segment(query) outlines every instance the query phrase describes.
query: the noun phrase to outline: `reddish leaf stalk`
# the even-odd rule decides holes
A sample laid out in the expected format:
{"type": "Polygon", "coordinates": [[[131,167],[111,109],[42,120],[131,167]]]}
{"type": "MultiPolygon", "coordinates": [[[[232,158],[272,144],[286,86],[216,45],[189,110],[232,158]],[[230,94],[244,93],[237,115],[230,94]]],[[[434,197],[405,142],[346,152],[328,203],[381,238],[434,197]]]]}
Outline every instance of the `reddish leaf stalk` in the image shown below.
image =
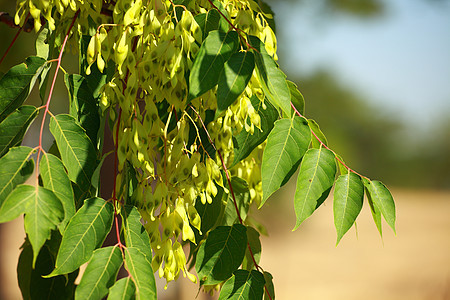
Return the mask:
{"type": "MultiPolygon", "coordinates": [[[[40,154],[43,150],[42,143],[42,138],[46,116],[49,112],[49,108],[56,80],[61,64],[64,51],[68,38],[77,18],[81,10],[78,10],[75,14],[70,25],[66,34],[63,42],[61,48],[57,61],[57,66],[53,78],[46,104],[43,106],[45,107],[40,129],[39,138],[39,142],[37,158],[36,162],[38,171],[39,165],[40,154]]],[[[36,173],[38,178],[39,172],[37,171],[36,173]]]]}
{"type": "MultiPolygon", "coordinates": [[[[330,148],[316,135],[314,131],[310,128],[310,130],[313,135],[316,139],[321,145],[321,146],[330,151],[334,154],[336,160],[337,160],[350,172],[354,173],[359,176],[363,178],[370,179],[360,174],[349,167],[340,159],[334,151],[330,148]]],[[[296,108],[291,101],[291,106],[294,110],[297,115],[303,118],[305,118],[296,108]]]]}

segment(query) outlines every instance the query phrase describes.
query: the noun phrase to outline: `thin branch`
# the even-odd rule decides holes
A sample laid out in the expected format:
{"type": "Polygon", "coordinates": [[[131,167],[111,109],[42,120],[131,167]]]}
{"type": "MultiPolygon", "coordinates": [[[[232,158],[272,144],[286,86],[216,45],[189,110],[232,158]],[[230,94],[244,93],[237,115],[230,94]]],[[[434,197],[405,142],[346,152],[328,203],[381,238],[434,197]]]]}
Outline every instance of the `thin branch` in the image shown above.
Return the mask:
{"type": "MultiPolygon", "coordinates": [[[[26,25],[28,24],[27,22],[30,16],[29,12],[25,20],[25,24],[24,27],[20,27],[18,31],[2,57],[0,60],[0,66],[1,64],[9,52],[13,45],[16,41],[21,32],[25,30],[26,25]]],[[[9,24],[4,21],[3,20],[7,17],[13,18],[6,13],[1,12],[0,12],[0,21],[1,21],[7,24],[9,24]],[[5,15],[6,14],[6,17],[5,15]]],[[[12,24],[14,24],[15,25],[14,21],[12,19],[12,24]]],[[[20,26],[15,26],[16,28],[20,26]]],[[[10,27],[12,27],[11,25],[10,27]]]]}
{"type": "MultiPolygon", "coordinates": [[[[230,176],[229,171],[225,164],[224,160],[220,151],[215,146],[203,121],[198,113],[192,105],[188,106],[196,113],[205,131],[210,142],[213,147],[217,152],[221,161],[223,169],[226,175],[227,180],[235,209],[238,216],[239,221],[241,225],[244,225],[242,220],[233,189],[230,176]]],[[[263,269],[257,263],[252,250],[249,242],[247,242],[247,247],[252,258],[255,268],[262,273],[263,269]]],[[[264,285],[264,289],[270,300],[272,300],[272,297],[269,292],[266,286],[267,285],[264,285]]]]}

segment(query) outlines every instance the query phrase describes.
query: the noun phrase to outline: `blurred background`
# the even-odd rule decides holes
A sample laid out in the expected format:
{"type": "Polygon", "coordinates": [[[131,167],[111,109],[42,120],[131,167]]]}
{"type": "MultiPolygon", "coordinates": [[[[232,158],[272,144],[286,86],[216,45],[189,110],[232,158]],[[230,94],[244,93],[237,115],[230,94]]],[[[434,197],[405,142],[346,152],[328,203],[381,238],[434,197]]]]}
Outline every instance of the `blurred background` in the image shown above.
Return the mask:
{"type": "MultiPolygon", "coordinates": [[[[283,0],[266,0],[275,13],[279,64],[290,80],[296,82],[306,101],[305,115],[316,120],[325,134],[332,149],[339,153],[351,168],[373,179],[381,180],[391,189],[397,206],[397,236],[384,224],[384,233],[381,239],[371,218],[369,207],[365,205],[358,219],[357,229],[351,229],[336,248],[332,211],[332,199],[328,199],[321,208],[296,231],[291,233],[295,223],[292,200],[295,190],[295,180],[291,180],[281,191],[272,196],[261,210],[253,212],[256,219],[266,225],[270,236],[262,238],[262,267],[273,275],[277,299],[450,299],[450,117],[450,0],[283,0]]],[[[0,225],[0,299],[20,299],[15,270],[20,246],[23,241],[23,228],[22,219],[0,225]]],[[[12,50],[0,67],[0,72],[4,72],[35,52],[33,42],[35,33],[21,33],[12,50]]],[[[194,299],[197,294],[195,286],[181,278],[179,285],[169,285],[169,289],[160,293],[162,299],[194,299]]],[[[17,31],[0,23],[0,56],[5,52],[17,31]]],[[[66,90],[60,82],[60,89],[53,98],[64,106],[54,107],[55,111],[65,110],[66,90]]],[[[14,1],[0,0],[0,10],[14,14],[14,1]]],[[[73,57],[62,61],[65,68],[73,57]]],[[[29,137],[28,142],[33,145],[33,137],[29,137]]],[[[199,299],[207,298],[200,293],[199,299]]]]}

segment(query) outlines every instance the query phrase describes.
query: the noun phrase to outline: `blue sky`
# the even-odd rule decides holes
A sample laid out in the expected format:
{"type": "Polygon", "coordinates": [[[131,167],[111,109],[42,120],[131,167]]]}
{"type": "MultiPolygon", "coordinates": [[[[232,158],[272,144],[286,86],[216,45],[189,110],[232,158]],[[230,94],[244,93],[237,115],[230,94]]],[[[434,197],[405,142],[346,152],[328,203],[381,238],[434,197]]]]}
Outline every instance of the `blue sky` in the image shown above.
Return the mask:
{"type": "Polygon", "coordinates": [[[379,103],[386,107],[389,114],[399,113],[403,120],[410,124],[418,124],[431,125],[436,118],[448,117],[450,110],[450,6],[449,2],[430,4],[425,0],[386,0],[386,12],[383,16],[368,20],[339,15],[331,15],[326,21],[317,18],[310,7],[281,1],[273,5],[276,15],[280,49],[286,57],[281,61],[283,69],[292,74],[299,72],[306,74],[324,66],[334,72],[343,84],[351,86],[369,101],[375,104],[379,103]]]}

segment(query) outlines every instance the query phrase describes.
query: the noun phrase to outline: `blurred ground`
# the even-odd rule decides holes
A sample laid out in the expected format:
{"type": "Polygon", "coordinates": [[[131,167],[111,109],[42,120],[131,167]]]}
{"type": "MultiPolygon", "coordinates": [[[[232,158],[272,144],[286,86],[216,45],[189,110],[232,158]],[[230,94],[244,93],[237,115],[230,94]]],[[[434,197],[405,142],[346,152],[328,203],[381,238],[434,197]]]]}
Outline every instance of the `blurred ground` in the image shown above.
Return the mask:
{"type": "MultiPolygon", "coordinates": [[[[384,236],[382,241],[372,220],[367,204],[358,219],[358,238],[353,227],[344,237],[338,247],[335,247],[335,235],[332,214],[332,202],[329,198],[320,209],[295,232],[290,232],[295,223],[291,200],[294,191],[288,189],[272,197],[257,217],[268,225],[270,237],[262,237],[262,267],[273,275],[276,292],[276,299],[337,300],[369,299],[398,300],[439,300],[450,299],[450,192],[399,190],[392,190],[397,206],[397,236],[384,224],[384,236]]],[[[23,240],[23,223],[19,219],[1,226],[0,260],[1,264],[0,299],[5,300],[21,299],[16,278],[16,266],[19,253],[18,249],[23,240]]],[[[181,278],[180,286],[169,285],[169,290],[159,292],[160,299],[195,299],[197,292],[196,286],[192,284],[186,279],[181,278]]],[[[201,292],[198,299],[207,299],[201,292]]]]}

